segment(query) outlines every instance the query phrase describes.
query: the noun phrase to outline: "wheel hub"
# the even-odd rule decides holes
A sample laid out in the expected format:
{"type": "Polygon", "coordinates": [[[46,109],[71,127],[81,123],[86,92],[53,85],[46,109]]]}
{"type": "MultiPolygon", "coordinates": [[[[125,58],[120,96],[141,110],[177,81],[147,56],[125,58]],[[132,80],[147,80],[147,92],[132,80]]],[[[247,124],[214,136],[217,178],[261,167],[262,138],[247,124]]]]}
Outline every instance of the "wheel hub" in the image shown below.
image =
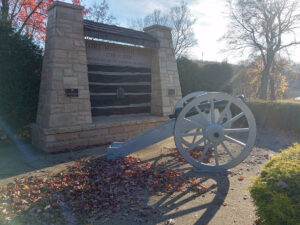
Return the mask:
{"type": "Polygon", "coordinates": [[[204,135],[210,142],[215,143],[219,143],[223,141],[224,137],[224,128],[219,124],[217,124],[213,123],[215,124],[211,124],[205,129],[204,134],[204,135]]]}

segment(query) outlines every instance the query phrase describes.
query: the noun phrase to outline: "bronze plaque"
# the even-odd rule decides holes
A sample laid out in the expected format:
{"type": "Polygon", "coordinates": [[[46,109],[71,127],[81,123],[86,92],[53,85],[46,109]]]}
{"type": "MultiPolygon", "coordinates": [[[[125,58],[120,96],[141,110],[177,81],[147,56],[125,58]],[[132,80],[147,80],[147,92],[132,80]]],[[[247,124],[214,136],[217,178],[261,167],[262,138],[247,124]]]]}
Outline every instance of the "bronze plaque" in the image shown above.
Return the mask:
{"type": "Polygon", "coordinates": [[[67,97],[78,97],[79,96],[79,92],[77,88],[72,88],[68,89],[65,89],[65,93],[67,97]]]}

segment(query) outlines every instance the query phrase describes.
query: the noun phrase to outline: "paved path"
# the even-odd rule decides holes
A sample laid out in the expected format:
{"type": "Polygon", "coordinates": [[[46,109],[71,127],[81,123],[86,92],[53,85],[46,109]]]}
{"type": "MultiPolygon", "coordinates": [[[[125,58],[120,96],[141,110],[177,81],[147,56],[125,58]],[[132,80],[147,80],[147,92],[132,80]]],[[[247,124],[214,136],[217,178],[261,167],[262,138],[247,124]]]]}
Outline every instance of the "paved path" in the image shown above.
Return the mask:
{"type": "MultiPolygon", "coordinates": [[[[113,218],[104,218],[94,224],[108,224],[115,225],[126,224],[130,225],[137,224],[169,224],[172,220],[176,224],[188,225],[197,224],[223,225],[242,224],[249,225],[253,224],[256,218],[255,213],[255,208],[249,195],[248,188],[251,183],[251,178],[258,174],[263,163],[268,160],[271,154],[276,154],[282,149],[289,147],[294,141],[299,141],[299,137],[269,130],[262,130],[258,132],[256,145],[251,154],[245,161],[230,171],[228,176],[214,174],[194,173],[189,165],[185,164],[180,166],[174,157],[174,153],[169,149],[174,147],[173,138],[169,139],[154,145],[135,154],[138,158],[155,163],[164,162],[168,168],[177,169],[185,172],[185,176],[197,177],[201,178],[201,184],[207,186],[214,184],[217,186],[203,195],[195,195],[187,190],[171,195],[161,194],[152,196],[144,192],[138,194],[143,201],[144,206],[138,207],[128,207],[128,212],[114,215],[113,218]],[[138,216],[138,210],[142,207],[147,207],[156,212],[146,217],[142,217],[138,216]],[[238,181],[241,176],[245,178],[243,181],[238,181]]],[[[70,153],[65,153],[49,155],[35,149],[28,145],[19,144],[18,146],[3,148],[0,149],[0,163],[1,167],[0,178],[0,184],[4,185],[14,180],[15,177],[42,174],[47,171],[55,172],[64,169],[66,165],[74,160],[83,156],[98,155],[105,155],[105,148],[101,147],[70,153]]]]}

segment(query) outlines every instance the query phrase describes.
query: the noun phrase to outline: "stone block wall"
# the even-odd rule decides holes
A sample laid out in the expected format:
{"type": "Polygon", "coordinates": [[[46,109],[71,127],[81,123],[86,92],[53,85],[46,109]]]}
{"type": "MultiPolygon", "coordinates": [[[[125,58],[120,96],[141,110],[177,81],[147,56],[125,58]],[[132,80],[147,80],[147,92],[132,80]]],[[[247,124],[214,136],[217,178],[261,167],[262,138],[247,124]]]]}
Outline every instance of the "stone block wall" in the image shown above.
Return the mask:
{"type": "Polygon", "coordinates": [[[159,25],[155,25],[148,27],[144,28],[144,31],[150,34],[154,37],[159,40],[160,44],[160,49],[153,49],[152,54],[152,86],[151,107],[151,111],[153,115],[165,116],[171,114],[176,104],[182,97],[176,60],[172,41],[171,28],[159,25]]]}
{"type": "Polygon", "coordinates": [[[106,123],[96,123],[83,125],[79,125],[67,127],[54,128],[46,129],[36,125],[37,124],[33,125],[32,134],[35,146],[44,150],[49,153],[53,153],[74,150],[83,149],[89,147],[103,145],[111,143],[115,141],[124,141],[130,138],[138,135],[150,129],[151,129],[168,120],[168,117],[159,117],[157,118],[138,119],[129,121],[106,123]]]}
{"type": "Polygon", "coordinates": [[[82,124],[87,124],[92,122],[90,106],[90,97],[88,83],[87,68],[86,51],[83,33],[83,18],[82,13],[83,7],[61,2],[54,2],[48,9],[49,14],[47,28],[45,48],[45,52],[43,62],[43,71],[41,81],[37,119],[36,124],[44,128],[49,128],[82,124]],[[65,89],[78,89],[78,97],[67,97],[65,93],[65,89]]]}

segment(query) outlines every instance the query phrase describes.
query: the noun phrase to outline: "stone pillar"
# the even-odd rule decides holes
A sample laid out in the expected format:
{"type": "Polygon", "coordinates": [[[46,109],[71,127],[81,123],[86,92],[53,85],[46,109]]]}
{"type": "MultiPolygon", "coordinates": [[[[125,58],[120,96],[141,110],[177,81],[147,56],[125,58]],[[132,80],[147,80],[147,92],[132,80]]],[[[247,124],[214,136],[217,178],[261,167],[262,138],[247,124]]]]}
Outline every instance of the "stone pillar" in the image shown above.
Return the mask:
{"type": "Polygon", "coordinates": [[[152,66],[152,85],[151,108],[151,112],[153,115],[164,116],[168,115],[172,113],[175,105],[182,97],[176,60],[172,41],[171,28],[159,25],[155,25],[148,27],[144,28],[144,31],[148,33],[160,41],[160,49],[153,49],[152,66]]]}
{"type": "MultiPolygon", "coordinates": [[[[48,20],[46,36],[45,51],[43,62],[38,108],[36,123],[32,125],[32,143],[36,146],[43,149],[47,152],[52,152],[64,149],[69,149],[70,143],[59,143],[55,136],[49,134],[54,132],[52,129],[67,131],[76,126],[90,125],[92,122],[90,100],[90,96],[88,82],[87,63],[86,50],[83,32],[83,7],[61,2],[54,2],[48,9],[48,20]],[[71,89],[74,96],[66,95],[71,89]]],[[[82,143],[77,144],[82,146],[82,143]]]]}
{"type": "Polygon", "coordinates": [[[92,121],[91,114],[89,89],[88,84],[87,65],[86,50],[83,32],[83,15],[82,13],[83,7],[61,2],[54,2],[48,9],[48,19],[44,58],[43,63],[38,110],[37,117],[37,125],[46,128],[51,128],[63,126],[68,126],[91,123],[92,121]],[[78,97],[66,97],[66,89],[78,89],[78,97]]]}

